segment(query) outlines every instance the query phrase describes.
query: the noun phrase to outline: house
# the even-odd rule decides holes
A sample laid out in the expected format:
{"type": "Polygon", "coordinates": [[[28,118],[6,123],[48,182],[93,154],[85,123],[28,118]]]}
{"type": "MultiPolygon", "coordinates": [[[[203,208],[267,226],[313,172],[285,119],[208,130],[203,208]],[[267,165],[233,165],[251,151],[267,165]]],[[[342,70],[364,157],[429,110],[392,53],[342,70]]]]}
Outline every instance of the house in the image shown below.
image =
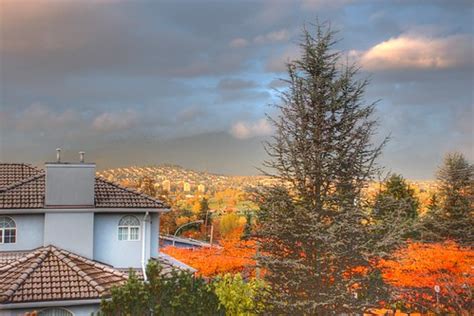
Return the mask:
{"type": "Polygon", "coordinates": [[[191,268],[171,257],[159,252],[159,216],[170,209],[161,201],[121,186],[96,176],[96,164],[84,162],[83,153],[79,163],[61,162],[59,150],[57,161],[45,164],[44,170],[22,163],[0,163],[0,315],[23,315],[34,310],[41,315],[81,316],[88,315],[98,310],[101,299],[108,296],[112,287],[127,282],[129,268],[136,270],[146,280],[145,266],[149,260],[158,260],[167,270],[176,268],[195,272],[191,268]]]}

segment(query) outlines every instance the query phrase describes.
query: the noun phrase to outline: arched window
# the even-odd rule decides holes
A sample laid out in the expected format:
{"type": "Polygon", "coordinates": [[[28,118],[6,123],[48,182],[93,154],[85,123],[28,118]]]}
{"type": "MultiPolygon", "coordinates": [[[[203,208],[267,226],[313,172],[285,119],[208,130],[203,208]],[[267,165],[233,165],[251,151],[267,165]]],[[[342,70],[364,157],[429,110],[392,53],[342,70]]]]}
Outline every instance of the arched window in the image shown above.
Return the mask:
{"type": "Polygon", "coordinates": [[[46,308],[48,309],[41,310],[38,314],[38,316],[74,316],[74,314],[68,310],[63,308],[46,308]]]}
{"type": "Polygon", "coordinates": [[[1,216],[0,219],[0,244],[15,243],[16,241],[16,226],[15,222],[12,218],[5,216],[1,216]]]}
{"type": "Polygon", "coordinates": [[[122,241],[136,241],[140,239],[140,222],[137,217],[131,215],[127,215],[123,217],[122,217],[120,221],[119,220],[118,231],[118,239],[122,241]]]}

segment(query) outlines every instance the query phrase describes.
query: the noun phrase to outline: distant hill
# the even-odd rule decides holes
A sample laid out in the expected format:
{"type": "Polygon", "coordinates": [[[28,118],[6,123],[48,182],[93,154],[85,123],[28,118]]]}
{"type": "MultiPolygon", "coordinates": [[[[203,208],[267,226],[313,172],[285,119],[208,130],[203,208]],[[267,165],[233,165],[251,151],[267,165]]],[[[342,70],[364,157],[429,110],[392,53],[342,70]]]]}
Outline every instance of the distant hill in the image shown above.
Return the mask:
{"type": "MultiPolygon", "coordinates": [[[[155,186],[170,192],[186,192],[190,194],[195,192],[208,193],[216,192],[231,188],[241,190],[250,187],[254,187],[260,185],[269,185],[277,181],[268,177],[262,176],[233,176],[193,170],[182,167],[178,165],[168,164],[160,164],[162,165],[139,166],[134,166],[104,170],[97,173],[101,176],[112,181],[117,182],[130,187],[137,187],[140,181],[146,178],[153,180],[155,186]]],[[[430,180],[419,181],[415,180],[406,180],[414,189],[423,206],[426,206],[431,196],[437,189],[436,181],[430,180]]],[[[365,191],[369,196],[373,196],[380,188],[380,183],[372,182],[365,191]]]]}
{"type": "Polygon", "coordinates": [[[109,180],[117,182],[127,186],[136,186],[143,178],[148,178],[154,181],[155,185],[164,188],[169,187],[170,191],[188,191],[192,192],[204,187],[204,191],[210,191],[214,192],[228,188],[243,189],[246,187],[251,187],[268,184],[275,181],[265,176],[232,176],[192,170],[184,168],[178,165],[168,164],[160,164],[162,165],[140,166],[133,166],[122,168],[109,169],[98,172],[99,175],[109,180]]]}

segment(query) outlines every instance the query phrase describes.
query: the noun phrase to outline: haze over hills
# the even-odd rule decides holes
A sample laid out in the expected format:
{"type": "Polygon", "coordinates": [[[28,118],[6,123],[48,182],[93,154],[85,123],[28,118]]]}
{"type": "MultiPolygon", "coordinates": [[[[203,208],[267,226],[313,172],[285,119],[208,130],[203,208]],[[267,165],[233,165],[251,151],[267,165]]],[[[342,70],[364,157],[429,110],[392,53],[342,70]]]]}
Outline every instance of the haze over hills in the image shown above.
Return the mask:
{"type": "MultiPolygon", "coordinates": [[[[152,180],[154,186],[159,189],[173,193],[185,193],[189,195],[195,195],[212,193],[229,189],[244,190],[249,187],[255,187],[261,185],[269,185],[278,181],[266,176],[240,176],[228,175],[188,169],[178,165],[170,164],[159,164],[161,165],[138,166],[125,167],[105,170],[98,172],[99,175],[111,181],[117,182],[128,187],[140,187],[142,181],[147,178],[152,180]]],[[[432,195],[437,189],[437,185],[435,180],[406,180],[412,187],[424,206],[432,195]]],[[[380,188],[380,183],[373,181],[366,190],[367,194],[374,195],[380,188]]]]}
{"type": "Polygon", "coordinates": [[[190,193],[195,192],[205,193],[206,192],[214,192],[224,190],[230,188],[243,190],[246,187],[253,187],[259,185],[268,185],[275,181],[267,176],[237,176],[220,174],[203,171],[197,171],[172,164],[159,164],[161,165],[139,166],[134,166],[104,170],[97,173],[106,179],[120,183],[126,186],[139,186],[140,181],[146,178],[153,180],[155,186],[170,192],[178,192],[182,191],[190,193]]]}

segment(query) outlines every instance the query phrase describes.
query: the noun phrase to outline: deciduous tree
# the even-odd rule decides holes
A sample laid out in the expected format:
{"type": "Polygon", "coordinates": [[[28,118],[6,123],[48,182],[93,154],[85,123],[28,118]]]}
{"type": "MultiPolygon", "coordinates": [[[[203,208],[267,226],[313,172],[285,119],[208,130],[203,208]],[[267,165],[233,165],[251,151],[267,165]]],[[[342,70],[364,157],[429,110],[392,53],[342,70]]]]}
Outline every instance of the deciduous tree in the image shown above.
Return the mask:
{"type": "Polygon", "coordinates": [[[199,274],[208,277],[213,277],[220,274],[231,273],[243,273],[247,275],[253,275],[255,267],[255,260],[254,258],[256,249],[254,240],[241,240],[242,232],[242,227],[235,229],[235,230],[220,241],[221,247],[206,247],[195,249],[189,249],[173,247],[170,246],[162,249],[162,251],[197,269],[199,274]]]}
{"type": "Polygon", "coordinates": [[[454,312],[460,315],[468,315],[474,306],[472,305],[474,280],[472,269],[474,265],[474,251],[470,248],[463,248],[452,242],[434,244],[411,243],[405,248],[401,249],[395,253],[391,260],[382,260],[379,265],[383,272],[384,279],[393,286],[392,292],[393,300],[398,301],[413,311],[454,312]],[[437,297],[434,286],[439,286],[440,292],[437,297]]]}
{"type": "Polygon", "coordinates": [[[262,280],[252,279],[245,281],[240,274],[226,274],[219,277],[213,282],[214,291],[219,299],[220,305],[225,307],[226,315],[233,316],[248,316],[261,314],[265,309],[265,299],[269,296],[268,288],[262,280]]]}

